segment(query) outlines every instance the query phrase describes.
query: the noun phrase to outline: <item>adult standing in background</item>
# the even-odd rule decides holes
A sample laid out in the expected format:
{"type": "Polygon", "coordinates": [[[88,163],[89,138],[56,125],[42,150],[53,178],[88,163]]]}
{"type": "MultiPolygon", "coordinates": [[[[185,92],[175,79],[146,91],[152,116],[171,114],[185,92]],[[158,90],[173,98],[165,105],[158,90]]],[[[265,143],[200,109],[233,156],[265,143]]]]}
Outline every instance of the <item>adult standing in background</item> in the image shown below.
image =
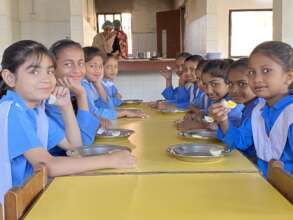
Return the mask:
{"type": "Polygon", "coordinates": [[[113,22],[106,20],[102,27],[103,28],[103,32],[99,33],[95,36],[93,41],[92,46],[97,48],[100,49],[101,52],[106,54],[112,52],[112,48],[113,44],[116,34],[116,32],[112,31],[113,29],[113,22]]]}
{"type": "Polygon", "coordinates": [[[121,23],[119,20],[115,20],[113,21],[114,29],[115,34],[116,32],[116,37],[115,37],[112,48],[112,54],[117,55],[122,58],[127,59],[128,57],[128,48],[127,37],[126,33],[122,30],[121,23]]]}

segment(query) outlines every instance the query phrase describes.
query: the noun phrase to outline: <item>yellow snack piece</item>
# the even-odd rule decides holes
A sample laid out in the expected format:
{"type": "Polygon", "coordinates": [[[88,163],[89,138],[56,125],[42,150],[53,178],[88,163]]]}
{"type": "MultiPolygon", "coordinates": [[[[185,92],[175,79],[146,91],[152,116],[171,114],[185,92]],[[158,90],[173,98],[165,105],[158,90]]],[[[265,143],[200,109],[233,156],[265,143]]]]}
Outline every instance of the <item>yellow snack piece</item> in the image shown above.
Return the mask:
{"type": "Polygon", "coordinates": [[[232,109],[236,107],[237,105],[238,104],[230,100],[228,101],[224,100],[224,105],[228,108],[232,109]]]}

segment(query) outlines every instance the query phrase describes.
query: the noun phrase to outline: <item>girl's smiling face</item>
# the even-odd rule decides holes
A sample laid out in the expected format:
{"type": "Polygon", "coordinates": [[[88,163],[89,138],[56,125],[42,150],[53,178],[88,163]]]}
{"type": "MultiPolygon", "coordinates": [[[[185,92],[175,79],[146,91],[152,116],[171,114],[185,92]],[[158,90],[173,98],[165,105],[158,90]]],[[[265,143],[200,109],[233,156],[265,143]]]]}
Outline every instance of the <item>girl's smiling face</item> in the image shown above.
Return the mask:
{"type": "Polygon", "coordinates": [[[103,60],[100,56],[96,56],[91,59],[91,60],[86,63],[86,78],[91,82],[96,82],[103,74],[103,60]]]}
{"type": "Polygon", "coordinates": [[[252,90],[249,86],[249,82],[248,71],[246,68],[237,67],[239,68],[234,68],[229,71],[228,80],[229,78],[229,95],[235,102],[240,103],[246,103],[250,101],[256,97],[252,90]]]}
{"type": "Polygon", "coordinates": [[[115,79],[118,73],[118,60],[114,58],[109,58],[106,62],[104,66],[104,76],[106,79],[113,80],[115,79]]]}
{"type": "Polygon", "coordinates": [[[260,53],[256,53],[251,55],[249,59],[249,72],[248,70],[249,78],[249,82],[252,89],[256,96],[266,99],[269,104],[272,105],[276,102],[286,94],[288,93],[288,88],[292,81],[292,71],[285,71],[280,64],[273,59],[260,53]]]}
{"type": "Polygon", "coordinates": [[[196,74],[196,68],[198,64],[198,62],[188,61],[187,60],[184,64],[183,70],[183,74],[185,75],[187,81],[190,82],[196,82],[197,79],[196,74]]]}
{"type": "Polygon", "coordinates": [[[180,57],[176,59],[175,62],[175,71],[178,77],[180,77],[182,75],[183,71],[184,64],[185,60],[185,58],[181,57],[180,57]]]}
{"type": "Polygon", "coordinates": [[[15,76],[13,73],[13,79],[14,79],[11,83],[7,83],[11,88],[25,100],[30,107],[34,107],[41,101],[47,99],[54,89],[56,85],[55,70],[54,66],[51,59],[45,55],[43,55],[38,63],[36,56],[29,57],[17,70],[15,76]]]}
{"type": "Polygon", "coordinates": [[[80,81],[85,75],[86,70],[85,67],[85,62],[83,50],[81,48],[73,47],[69,47],[61,50],[56,56],[56,62],[57,66],[56,71],[56,76],[57,78],[61,78],[66,76],[74,81],[80,81]]]}
{"type": "Polygon", "coordinates": [[[202,79],[204,90],[206,94],[209,98],[210,99],[214,101],[218,101],[220,100],[227,95],[229,86],[228,85],[224,80],[224,79],[219,77],[215,77],[208,73],[203,73],[202,75],[202,79]]]}

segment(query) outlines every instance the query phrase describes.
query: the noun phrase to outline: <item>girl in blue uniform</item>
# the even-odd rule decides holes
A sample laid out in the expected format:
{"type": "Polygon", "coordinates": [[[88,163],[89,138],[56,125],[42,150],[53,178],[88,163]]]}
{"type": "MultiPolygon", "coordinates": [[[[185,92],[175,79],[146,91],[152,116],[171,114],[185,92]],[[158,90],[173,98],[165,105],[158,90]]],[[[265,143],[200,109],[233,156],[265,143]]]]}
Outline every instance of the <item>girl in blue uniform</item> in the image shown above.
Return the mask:
{"type": "MultiPolygon", "coordinates": [[[[228,95],[229,90],[228,77],[228,71],[231,64],[231,62],[223,60],[210,60],[206,65],[203,70],[202,77],[203,85],[205,88],[205,92],[211,102],[209,103],[211,104],[215,103],[220,102],[223,100],[227,101],[232,99],[228,95]]],[[[244,107],[242,104],[238,104],[237,106],[230,111],[228,117],[229,117],[229,121],[233,123],[235,125],[239,125],[241,121],[241,119],[242,111],[244,107]]],[[[208,111],[203,113],[208,114],[208,111]]]]}
{"type": "MultiPolygon", "coordinates": [[[[100,120],[91,113],[90,114],[86,91],[81,84],[81,80],[85,75],[85,63],[84,54],[81,45],[71,40],[61,40],[56,42],[51,46],[50,50],[54,56],[56,61],[56,73],[57,83],[69,89],[70,91],[72,102],[76,112],[76,117],[78,122],[82,137],[83,144],[92,144],[94,141],[96,133],[100,125],[100,120]]],[[[46,104],[46,113],[58,123],[60,127],[64,127],[64,123],[61,111],[55,106],[46,104]]],[[[57,155],[65,155],[63,151],[57,147],[51,151],[52,154],[57,155]]]]}
{"type": "MultiPolygon", "coordinates": [[[[116,107],[119,107],[123,103],[122,99],[122,95],[119,93],[114,83],[114,79],[117,77],[118,73],[118,59],[114,56],[110,54],[108,54],[104,59],[104,77],[102,82],[110,102],[116,107]]],[[[132,117],[132,118],[136,117],[140,118],[145,117],[145,115],[142,111],[128,110],[118,110],[118,118],[127,117],[132,117]]]]}
{"type": "MultiPolygon", "coordinates": [[[[228,70],[230,65],[231,64],[223,60],[211,60],[204,66],[202,76],[202,81],[205,92],[208,97],[208,107],[215,102],[219,102],[223,100],[228,100],[232,99],[228,95],[228,70]]],[[[204,116],[208,114],[208,110],[202,109],[196,109],[194,113],[197,115],[192,114],[191,116],[187,118],[185,124],[178,125],[179,130],[186,130],[190,129],[203,128],[216,129],[215,124],[211,123],[207,123],[203,120],[204,116]]],[[[241,118],[241,112],[244,106],[240,104],[229,113],[229,120],[234,124],[239,125],[241,118]]]]}
{"type": "Polygon", "coordinates": [[[177,94],[175,96],[175,103],[177,108],[181,108],[185,109],[189,107],[190,105],[194,100],[196,98],[201,95],[198,89],[198,84],[197,80],[196,73],[197,66],[201,60],[203,60],[202,56],[197,55],[193,55],[185,59],[182,77],[180,77],[179,82],[179,86],[177,90],[177,94]]]}
{"type": "Polygon", "coordinates": [[[34,167],[40,163],[45,163],[48,168],[50,177],[71,174],[108,167],[115,168],[132,167],[134,163],[134,158],[127,152],[114,152],[113,154],[105,156],[96,156],[83,158],[73,157],[54,157],[47,151],[57,145],[65,149],[73,149],[82,145],[80,131],[75,116],[70,97],[69,90],[61,86],[56,87],[55,68],[51,55],[45,47],[39,43],[32,41],[26,40],[17,42],[8,47],[4,52],[1,64],[3,68],[1,72],[1,90],[4,89],[2,81],[5,83],[8,89],[0,101],[0,144],[1,148],[0,161],[0,200],[2,203],[4,194],[9,188],[20,186],[32,175],[34,167]],[[44,102],[52,93],[55,98],[54,103],[62,114],[65,131],[53,120],[45,113],[44,102]]]}
{"type": "MultiPolygon", "coordinates": [[[[175,101],[175,96],[177,95],[177,91],[178,87],[174,88],[172,82],[172,70],[173,69],[165,67],[167,68],[161,71],[161,75],[165,78],[166,84],[166,88],[163,90],[162,95],[168,103],[174,103],[175,101]]],[[[184,52],[182,53],[181,53],[176,57],[175,64],[175,71],[176,75],[180,78],[183,72],[184,63],[186,59],[187,58],[191,56],[191,54],[184,52]]]]}
{"type": "Polygon", "coordinates": [[[82,86],[85,88],[87,94],[89,107],[90,112],[100,119],[102,125],[104,121],[109,121],[117,119],[117,112],[111,100],[108,96],[106,92],[102,83],[103,78],[104,74],[103,69],[103,56],[97,48],[93,47],[85,47],[83,49],[85,56],[85,62],[86,72],[85,76],[81,81],[82,86]]]}
{"type": "Polygon", "coordinates": [[[113,103],[115,107],[116,107],[120,106],[123,102],[122,100],[122,96],[118,91],[118,90],[113,81],[117,77],[118,73],[118,59],[112,55],[107,55],[107,56],[104,61],[104,75],[103,84],[106,90],[107,94],[113,103]]]}
{"type": "Polygon", "coordinates": [[[249,58],[249,79],[250,85],[257,97],[263,98],[266,102],[261,102],[254,107],[251,117],[246,119],[238,129],[227,121],[228,110],[224,107],[220,105],[213,109],[213,114],[220,126],[223,136],[223,141],[231,148],[236,148],[244,150],[254,144],[257,156],[257,163],[264,176],[267,176],[268,162],[272,159],[281,160],[284,164],[284,169],[293,174],[293,113],[293,97],[288,94],[289,87],[293,80],[293,50],[291,46],[285,43],[276,41],[269,41],[259,45],[254,49],[249,58]]]}
{"type": "Polygon", "coordinates": [[[198,63],[203,59],[201,56],[197,55],[193,55],[187,58],[186,57],[183,67],[182,73],[179,79],[179,87],[176,88],[176,93],[173,97],[174,99],[172,102],[170,101],[166,103],[160,103],[158,106],[159,109],[171,108],[169,107],[175,106],[180,109],[187,109],[195,98],[195,95],[198,96],[195,91],[198,87],[197,83],[196,70],[198,63]]]}
{"type": "MultiPolygon", "coordinates": [[[[252,111],[257,104],[261,101],[263,101],[262,99],[257,97],[249,86],[248,67],[248,58],[243,58],[234,62],[230,67],[228,75],[229,87],[229,95],[232,99],[234,101],[239,104],[244,104],[244,108],[242,112],[241,124],[246,120],[251,117],[252,111]]],[[[240,151],[250,159],[255,162],[256,160],[256,154],[254,146],[252,146],[247,149],[240,151]]],[[[220,129],[218,129],[218,138],[221,140],[223,137],[220,129]]],[[[216,103],[209,108],[210,113],[212,114],[214,106],[219,105],[216,103]]]]}
{"type": "Polygon", "coordinates": [[[195,72],[197,81],[197,85],[198,85],[194,91],[195,94],[191,104],[191,109],[194,108],[200,109],[201,110],[208,111],[208,106],[209,102],[208,97],[205,93],[204,90],[205,89],[202,82],[202,73],[203,69],[208,62],[208,60],[201,60],[198,64],[195,72]]]}

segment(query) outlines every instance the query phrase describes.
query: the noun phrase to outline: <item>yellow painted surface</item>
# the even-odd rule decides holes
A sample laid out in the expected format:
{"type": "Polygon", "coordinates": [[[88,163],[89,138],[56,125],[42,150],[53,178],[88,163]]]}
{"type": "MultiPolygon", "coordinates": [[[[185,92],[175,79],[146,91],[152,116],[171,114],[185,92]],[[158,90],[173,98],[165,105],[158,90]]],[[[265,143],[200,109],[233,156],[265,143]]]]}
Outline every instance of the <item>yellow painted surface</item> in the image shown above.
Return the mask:
{"type": "Polygon", "coordinates": [[[100,171],[90,172],[87,174],[100,173],[119,173],[164,172],[258,172],[256,167],[238,151],[234,151],[228,156],[219,161],[206,163],[197,163],[181,161],[170,156],[166,153],[166,149],[171,145],[182,143],[195,142],[195,140],[183,138],[177,135],[177,131],[174,124],[174,121],[183,117],[185,113],[168,114],[164,114],[150,108],[145,105],[141,105],[133,106],[132,104],[131,108],[141,108],[150,116],[145,119],[119,119],[115,127],[131,129],[136,132],[129,139],[119,140],[114,140],[96,139],[96,143],[108,143],[121,145],[130,147],[137,160],[137,167],[132,169],[118,170],[111,169],[100,171]]]}
{"type": "Polygon", "coordinates": [[[79,220],[81,219],[92,220],[102,219],[107,220],[194,220],[198,219],[203,220],[210,220],[214,219],[223,220],[293,220],[293,206],[286,200],[270,185],[257,173],[228,173],[206,174],[169,174],[147,175],[123,175],[101,176],[84,176],[64,177],[56,178],[29,213],[26,220],[51,220],[62,219],[79,220]]]}

